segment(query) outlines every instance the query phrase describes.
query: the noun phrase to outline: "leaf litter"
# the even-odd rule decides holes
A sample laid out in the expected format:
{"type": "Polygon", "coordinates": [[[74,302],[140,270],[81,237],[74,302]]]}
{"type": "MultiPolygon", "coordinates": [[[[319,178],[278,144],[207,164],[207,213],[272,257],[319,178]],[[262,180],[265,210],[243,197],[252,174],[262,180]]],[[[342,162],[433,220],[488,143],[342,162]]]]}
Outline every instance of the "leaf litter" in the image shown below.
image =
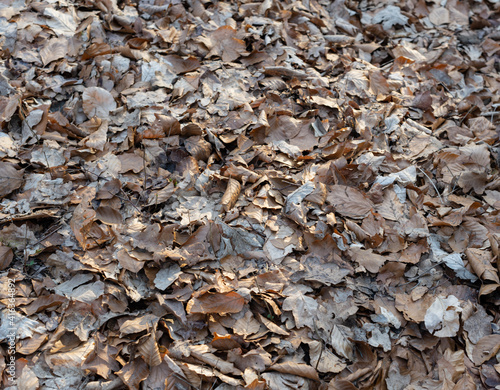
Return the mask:
{"type": "MultiPolygon", "coordinates": [[[[396,5],[378,1],[240,1],[36,2],[6,0],[0,7],[1,56],[0,69],[0,278],[4,287],[13,279],[16,285],[16,370],[19,389],[71,389],[425,389],[500,388],[499,245],[498,213],[500,209],[499,152],[499,2],[491,1],[402,2],[396,5]]],[[[0,294],[0,365],[6,374],[9,300],[6,287],[0,294]]],[[[14,389],[3,374],[1,387],[14,389]]]]}

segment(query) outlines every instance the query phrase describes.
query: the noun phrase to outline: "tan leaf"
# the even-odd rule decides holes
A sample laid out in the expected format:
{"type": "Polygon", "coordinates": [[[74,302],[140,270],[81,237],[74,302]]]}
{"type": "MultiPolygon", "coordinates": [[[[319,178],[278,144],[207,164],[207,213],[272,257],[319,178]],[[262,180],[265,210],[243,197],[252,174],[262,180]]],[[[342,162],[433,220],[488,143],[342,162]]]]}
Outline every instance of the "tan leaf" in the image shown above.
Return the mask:
{"type": "Polygon", "coordinates": [[[488,284],[482,285],[479,291],[479,296],[486,295],[490,294],[497,290],[500,286],[500,284],[496,284],[496,283],[494,284],[488,284]]]}
{"type": "Polygon", "coordinates": [[[386,257],[373,253],[373,249],[365,250],[359,248],[353,247],[348,250],[351,255],[355,261],[365,268],[370,272],[374,273],[378,273],[383,264],[385,263],[386,257]]]}
{"type": "Polygon", "coordinates": [[[150,129],[145,130],[142,134],[143,138],[149,139],[152,138],[159,138],[172,136],[181,134],[181,129],[179,121],[173,117],[159,114],[155,114],[156,118],[150,129]]]}
{"type": "Polygon", "coordinates": [[[13,259],[13,252],[11,248],[7,246],[5,246],[0,243],[0,270],[4,270],[9,267],[13,259]]]}
{"type": "Polygon", "coordinates": [[[251,311],[247,311],[243,317],[237,320],[233,327],[233,330],[235,334],[241,335],[246,338],[248,336],[257,333],[260,329],[260,324],[252,315],[251,311]]]}
{"type": "Polygon", "coordinates": [[[232,291],[227,293],[206,293],[189,301],[187,305],[187,309],[188,313],[203,313],[201,314],[214,313],[222,314],[229,313],[237,313],[241,311],[245,302],[244,298],[236,292],[232,291]]]}
{"type": "Polygon", "coordinates": [[[81,58],[82,61],[102,55],[110,54],[111,52],[111,48],[109,44],[102,42],[95,42],[97,43],[93,43],[86,49],[81,58]]]}
{"type": "Polygon", "coordinates": [[[40,56],[44,65],[45,66],[51,62],[65,57],[67,55],[68,47],[68,43],[66,38],[53,38],[44,45],[40,51],[40,56]]]}
{"type": "Polygon", "coordinates": [[[346,380],[339,379],[335,379],[330,382],[328,388],[328,390],[357,390],[359,389],[350,382],[346,380]]]}
{"type": "Polygon", "coordinates": [[[150,367],[154,367],[161,364],[161,359],[157,343],[153,332],[151,334],[141,338],[140,342],[137,348],[139,353],[144,360],[150,367]]]}
{"type": "Polygon", "coordinates": [[[31,337],[23,339],[18,342],[16,346],[16,352],[25,355],[29,355],[38,351],[41,346],[46,342],[48,338],[47,334],[34,333],[31,337]]]}
{"type": "Polygon", "coordinates": [[[352,187],[341,185],[333,185],[330,190],[326,200],[335,207],[335,211],[343,216],[358,219],[365,218],[373,207],[373,203],[358,190],[352,187]]]}
{"type": "Polygon", "coordinates": [[[212,347],[218,350],[231,350],[237,348],[241,348],[241,346],[235,339],[237,336],[227,334],[229,335],[219,336],[215,331],[214,333],[214,337],[210,344],[212,347]]]}
{"type": "Polygon", "coordinates": [[[474,346],[472,354],[472,359],[475,365],[479,366],[496,355],[496,354],[500,349],[500,335],[496,334],[492,334],[484,337],[474,346]]]}
{"type": "Polygon", "coordinates": [[[468,248],[465,252],[471,266],[478,277],[484,280],[489,280],[498,283],[500,282],[496,268],[491,264],[492,258],[491,252],[474,248],[468,248]]]}
{"type": "Polygon", "coordinates": [[[39,381],[36,375],[31,368],[26,364],[22,370],[21,375],[17,378],[17,385],[18,383],[17,390],[37,390],[39,387],[39,381]]]}
{"type": "Polygon", "coordinates": [[[223,207],[226,212],[233,208],[237,201],[241,190],[241,184],[237,180],[230,178],[227,185],[226,190],[222,198],[221,203],[223,207]]]}
{"type": "Polygon", "coordinates": [[[348,340],[346,336],[342,331],[340,327],[336,325],[333,325],[333,330],[331,333],[331,344],[337,354],[351,360],[353,359],[353,347],[352,342],[348,340]]]}
{"type": "Polygon", "coordinates": [[[165,202],[169,200],[174,194],[177,190],[177,187],[173,184],[175,183],[171,182],[167,186],[160,190],[156,191],[152,191],[149,196],[147,206],[157,205],[165,202]]]}
{"type": "Polygon", "coordinates": [[[146,315],[139,316],[135,318],[127,320],[121,325],[120,330],[121,336],[126,335],[134,333],[138,333],[143,331],[147,331],[153,328],[158,321],[158,317],[152,314],[144,314],[146,315]]]}
{"type": "Polygon", "coordinates": [[[89,119],[90,118],[97,117],[103,119],[109,119],[109,113],[117,108],[116,102],[110,92],[102,88],[98,87],[89,87],[91,88],[86,88],[82,95],[83,105],[83,110],[89,119]]]}
{"type": "Polygon", "coordinates": [[[474,379],[467,373],[465,373],[462,377],[456,384],[453,388],[452,390],[476,390],[477,388],[474,379]]]}
{"type": "Polygon", "coordinates": [[[149,370],[147,365],[142,358],[136,358],[131,362],[126,364],[121,370],[116,373],[122,380],[125,385],[131,390],[139,390],[140,383],[149,376],[149,370]]]}
{"type": "Polygon", "coordinates": [[[208,55],[208,57],[213,55],[220,56],[224,62],[231,62],[237,59],[240,55],[244,53],[246,45],[244,41],[236,38],[237,31],[231,27],[226,25],[219,28],[211,33],[209,44],[211,51],[208,55]]]}
{"type": "Polygon", "coordinates": [[[286,331],[279,326],[275,324],[275,323],[263,316],[259,314],[259,318],[261,321],[268,329],[274,333],[284,336],[288,336],[291,334],[290,333],[286,331]]]}
{"type": "MultiPolygon", "coordinates": [[[[196,385],[197,382],[192,382],[193,376],[193,374],[197,375],[201,375],[210,378],[216,377],[234,388],[238,388],[238,387],[243,385],[243,381],[233,378],[222,373],[218,370],[211,367],[204,367],[204,366],[187,363],[183,363],[179,365],[182,368],[185,375],[188,379],[191,384],[196,385]]],[[[201,379],[199,384],[201,385],[201,379]]],[[[199,388],[200,386],[195,386],[199,388]]]]}
{"type": "Polygon", "coordinates": [[[386,190],[384,197],[384,201],[376,207],[377,212],[386,219],[394,221],[401,221],[404,217],[403,210],[403,206],[394,190],[386,190]]]}
{"type": "Polygon", "coordinates": [[[103,120],[97,130],[92,133],[87,137],[82,140],[81,143],[90,148],[93,148],[102,151],[105,145],[107,140],[108,122],[107,120],[103,120]]]}
{"type": "Polygon", "coordinates": [[[286,362],[284,363],[275,364],[270,367],[271,370],[277,371],[282,373],[295,375],[319,381],[319,377],[317,371],[312,367],[306,364],[290,362],[286,362]]]}
{"type": "Polygon", "coordinates": [[[141,172],[147,164],[142,156],[140,156],[134,153],[125,153],[118,156],[118,158],[120,161],[121,165],[119,173],[125,173],[129,171],[133,171],[135,173],[141,172]]]}
{"type": "Polygon", "coordinates": [[[23,310],[26,314],[30,316],[48,308],[53,308],[54,306],[58,306],[67,300],[65,297],[57,294],[52,294],[48,295],[40,296],[28,305],[23,308],[23,310]]]}
{"type": "MultiPolygon", "coordinates": [[[[76,208],[73,214],[72,218],[70,222],[70,226],[76,238],[82,247],[82,248],[86,248],[87,242],[87,234],[89,230],[91,225],[95,219],[96,213],[93,209],[91,209],[88,203],[82,201],[76,208]]],[[[94,193],[95,195],[95,188],[94,193]]]]}

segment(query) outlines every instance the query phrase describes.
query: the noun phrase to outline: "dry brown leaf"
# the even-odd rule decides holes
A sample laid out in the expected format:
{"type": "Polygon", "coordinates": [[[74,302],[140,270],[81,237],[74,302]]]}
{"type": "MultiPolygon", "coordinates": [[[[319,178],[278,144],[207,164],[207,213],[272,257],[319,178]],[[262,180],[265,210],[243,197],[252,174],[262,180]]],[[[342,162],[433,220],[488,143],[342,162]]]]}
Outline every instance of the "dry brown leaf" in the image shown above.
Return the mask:
{"type": "Polygon", "coordinates": [[[106,379],[108,379],[110,374],[117,371],[120,367],[115,357],[118,353],[118,349],[106,343],[106,338],[100,334],[96,334],[96,342],[95,349],[89,353],[82,365],[83,369],[89,370],[101,376],[106,379]]]}
{"type": "Polygon", "coordinates": [[[496,354],[500,349],[500,335],[496,334],[492,334],[484,337],[477,342],[472,351],[472,359],[475,365],[479,366],[496,355],[496,354]]]}
{"type": "Polygon", "coordinates": [[[334,206],[336,212],[346,217],[357,219],[361,219],[367,216],[373,208],[372,202],[359,191],[355,188],[341,185],[334,185],[330,187],[327,197],[327,201],[334,206]]]}
{"type": "Polygon", "coordinates": [[[491,252],[474,248],[468,248],[465,252],[472,268],[478,277],[484,280],[494,281],[492,282],[500,283],[497,269],[491,264],[492,256],[491,252]]]}
{"type": "Polygon", "coordinates": [[[125,385],[131,390],[139,390],[140,383],[146,379],[149,374],[149,370],[147,365],[142,358],[138,357],[131,362],[122,367],[122,369],[116,373],[122,380],[125,385]]]}
{"type": "Polygon", "coordinates": [[[226,190],[222,198],[221,203],[225,211],[227,212],[233,208],[237,201],[241,190],[241,184],[237,180],[230,178],[227,185],[226,190]]]}
{"type": "Polygon", "coordinates": [[[234,291],[226,293],[205,293],[198,297],[191,299],[188,303],[186,309],[188,313],[200,313],[204,314],[213,313],[223,314],[228,313],[237,313],[241,311],[245,301],[243,297],[234,291]]]}
{"type": "Polygon", "coordinates": [[[28,305],[21,309],[29,316],[35,313],[37,313],[48,308],[53,308],[54,306],[58,306],[65,302],[67,299],[63,296],[56,294],[52,294],[48,295],[40,296],[28,305]]]}
{"type": "Polygon", "coordinates": [[[25,365],[16,381],[18,383],[17,390],[37,390],[39,387],[39,381],[37,376],[33,370],[27,365],[25,365]]]}
{"type": "Polygon", "coordinates": [[[92,188],[92,190],[88,196],[77,206],[73,214],[70,224],[72,230],[75,237],[83,248],[86,248],[87,244],[87,233],[89,232],[91,224],[94,222],[96,216],[96,212],[90,208],[90,198],[87,202],[88,197],[93,198],[95,195],[95,189],[92,188]]]}
{"type": "Polygon", "coordinates": [[[179,121],[173,117],[159,114],[155,114],[156,119],[151,128],[147,129],[141,134],[143,138],[150,139],[168,137],[181,134],[181,127],[179,121]]]}
{"type": "Polygon", "coordinates": [[[382,74],[380,71],[372,71],[369,76],[370,84],[370,90],[376,95],[386,95],[390,94],[391,90],[387,82],[387,80],[382,74]]]}
{"type": "Polygon", "coordinates": [[[227,25],[218,28],[218,29],[211,33],[209,42],[208,44],[211,50],[208,56],[220,56],[224,62],[231,62],[237,59],[241,54],[245,53],[245,43],[243,40],[236,38],[237,31],[233,28],[227,25]]]}
{"type": "Polygon", "coordinates": [[[97,208],[96,213],[96,219],[97,219],[106,224],[111,225],[119,224],[123,223],[123,217],[121,213],[117,210],[111,207],[107,206],[101,206],[97,208]]]}
{"type": "Polygon", "coordinates": [[[348,250],[353,259],[370,272],[374,273],[378,273],[380,269],[386,261],[386,257],[373,253],[373,249],[365,250],[354,247],[348,250]]]}
{"type": "Polygon", "coordinates": [[[237,320],[233,326],[234,333],[242,336],[246,338],[251,335],[257,333],[260,329],[260,324],[254,317],[250,311],[247,311],[243,317],[237,320]]]}
{"type": "Polygon", "coordinates": [[[0,243],[0,270],[3,270],[9,267],[13,259],[13,252],[11,248],[0,243]]]}
{"type": "Polygon", "coordinates": [[[123,248],[117,251],[115,256],[121,266],[121,267],[134,273],[138,272],[144,267],[145,261],[142,261],[132,256],[123,248]]]}
{"type": "Polygon", "coordinates": [[[45,66],[51,62],[59,59],[64,58],[67,53],[68,47],[68,40],[65,38],[53,38],[48,41],[42,48],[40,51],[40,56],[44,65],[45,66]]]}
{"type": "Polygon", "coordinates": [[[186,149],[196,160],[200,160],[205,161],[209,158],[212,151],[212,147],[210,143],[206,141],[200,136],[192,136],[185,140],[184,142],[186,149]]]}
{"type": "Polygon", "coordinates": [[[120,328],[120,332],[122,335],[126,335],[134,333],[138,333],[144,331],[148,331],[153,329],[158,320],[158,317],[152,314],[145,314],[125,321],[121,324],[120,328]]]}
{"type": "Polygon", "coordinates": [[[12,164],[0,161],[0,198],[4,197],[20,187],[23,183],[23,177],[24,169],[18,171],[12,164]]]}
{"type": "Polygon", "coordinates": [[[295,375],[319,381],[319,377],[317,371],[312,367],[306,364],[290,362],[285,362],[283,363],[275,364],[270,367],[271,370],[277,371],[282,373],[295,375]]]}
{"type": "Polygon", "coordinates": [[[103,119],[109,119],[109,113],[117,108],[116,102],[110,92],[102,88],[98,87],[89,87],[91,88],[86,88],[82,95],[83,105],[83,109],[88,118],[97,117],[103,119]]]}
{"type": "Polygon", "coordinates": [[[183,58],[177,55],[168,55],[164,57],[165,61],[172,65],[172,70],[177,74],[182,74],[186,73],[191,72],[199,68],[201,65],[198,59],[194,57],[183,58]]]}
{"type": "Polygon", "coordinates": [[[149,367],[153,367],[158,366],[162,362],[159,351],[154,332],[144,337],[142,337],[137,347],[138,352],[140,353],[142,358],[149,366],[149,367]]]}
{"type": "Polygon", "coordinates": [[[289,336],[291,334],[290,333],[286,331],[276,324],[267,318],[259,314],[259,318],[264,325],[271,331],[279,335],[285,336],[289,336]]]}

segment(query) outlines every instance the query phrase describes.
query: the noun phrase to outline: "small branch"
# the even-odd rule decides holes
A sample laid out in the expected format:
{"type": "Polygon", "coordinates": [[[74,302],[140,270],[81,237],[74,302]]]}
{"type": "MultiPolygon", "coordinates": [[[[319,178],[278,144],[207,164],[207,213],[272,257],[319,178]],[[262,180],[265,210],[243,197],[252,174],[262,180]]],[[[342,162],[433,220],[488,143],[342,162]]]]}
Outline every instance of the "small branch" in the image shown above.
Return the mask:
{"type": "Polygon", "coordinates": [[[429,177],[425,171],[424,171],[419,167],[417,167],[418,170],[426,176],[429,180],[434,189],[439,197],[442,204],[445,205],[447,205],[446,204],[443,199],[440,193],[430,177],[429,177]]]}

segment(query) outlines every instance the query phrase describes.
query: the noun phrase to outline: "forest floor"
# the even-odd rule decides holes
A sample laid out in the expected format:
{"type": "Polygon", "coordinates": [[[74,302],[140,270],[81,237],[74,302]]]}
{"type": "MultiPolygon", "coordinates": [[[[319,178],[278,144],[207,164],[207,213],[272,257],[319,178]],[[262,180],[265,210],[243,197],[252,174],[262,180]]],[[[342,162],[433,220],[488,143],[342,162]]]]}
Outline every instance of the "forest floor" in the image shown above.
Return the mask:
{"type": "Polygon", "coordinates": [[[103,0],[3,0],[0,4],[0,350],[1,388],[24,390],[200,389],[447,390],[500,389],[500,218],[499,134],[500,126],[500,1],[345,1],[305,0],[301,1],[103,0]]]}

